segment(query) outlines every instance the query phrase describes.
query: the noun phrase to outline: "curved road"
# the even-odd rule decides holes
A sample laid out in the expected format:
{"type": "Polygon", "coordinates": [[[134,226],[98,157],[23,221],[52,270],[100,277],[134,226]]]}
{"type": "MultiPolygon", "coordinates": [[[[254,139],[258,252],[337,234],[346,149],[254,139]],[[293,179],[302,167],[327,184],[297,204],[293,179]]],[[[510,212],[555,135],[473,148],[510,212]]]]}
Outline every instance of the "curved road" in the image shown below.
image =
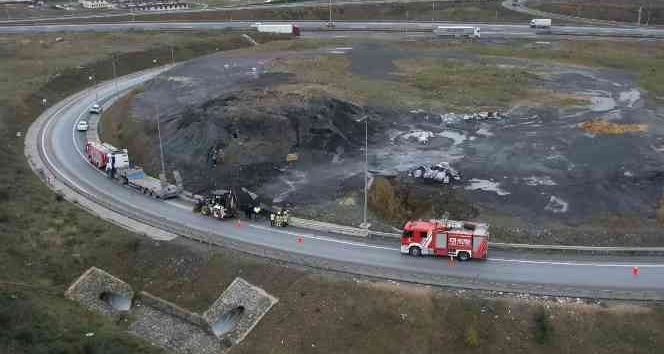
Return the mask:
{"type": "Polygon", "coordinates": [[[75,131],[76,122],[86,116],[97,95],[106,105],[120,92],[152,78],[167,68],[161,68],[119,78],[116,83],[108,82],[59,102],[43,114],[31,128],[36,134],[29,133],[25,146],[36,145],[40,156],[31,156],[31,160],[40,159],[59,181],[64,181],[75,190],[122,211],[127,215],[142,220],[157,220],[152,226],[187,229],[189,233],[205,234],[216,242],[233,244],[232,248],[303,264],[347,272],[417,282],[494,290],[524,292],[553,295],[633,299],[664,299],[664,257],[565,256],[561,255],[524,254],[508,251],[491,251],[488,261],[472,261],[449,266],[445,259],[421,258],[399,255],[397,241],[353,239],[290,228],[274,229],[265,224],[244,222],[239,226],[231,222],[222,222],[194,214],[187,202],[175,200],[163,201],[147,197],[106,178],[103,174],[87,163],[82,154],[86,135],[75,131]],[[630,272],[635,264],[641,268],[641,274],[635,278],[630,272]]]}

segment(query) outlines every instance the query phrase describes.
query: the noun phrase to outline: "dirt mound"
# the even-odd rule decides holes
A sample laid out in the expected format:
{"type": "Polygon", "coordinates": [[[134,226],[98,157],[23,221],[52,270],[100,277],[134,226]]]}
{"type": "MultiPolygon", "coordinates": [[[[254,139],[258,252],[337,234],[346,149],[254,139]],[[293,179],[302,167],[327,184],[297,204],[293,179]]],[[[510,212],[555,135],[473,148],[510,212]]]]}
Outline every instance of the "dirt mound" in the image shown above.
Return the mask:
{"type": "Polygon", "coordinates": [[[315,163],[333,159],[332,155],[342,152],[352,152],[363,144],[364,132],[363,124],[356,121],[364,113],[364,109],[344,101],[323,97],[307,98],[294,94],[285,95],[274,91],[259,89],[250,89],[229,92],[197,106],[192,106],[170,117],[162,117],[163,133],[168,163],[186,173],[186,187],[194,191],[199,191],[231,185],[257,187],[276,175],[286,164],[286,155],[297,152],[301,163],[315,163]]]}
{"type": "Polygon", "coordinates": [[[594,121],[588,121],[580,123],[579,126],[589,132],[595,134],[622,134],[630,132],[639,132],[646,131],[649,125],[645,124],[627,124],[613,123],[603,120],[596,120],[594,121]]]}

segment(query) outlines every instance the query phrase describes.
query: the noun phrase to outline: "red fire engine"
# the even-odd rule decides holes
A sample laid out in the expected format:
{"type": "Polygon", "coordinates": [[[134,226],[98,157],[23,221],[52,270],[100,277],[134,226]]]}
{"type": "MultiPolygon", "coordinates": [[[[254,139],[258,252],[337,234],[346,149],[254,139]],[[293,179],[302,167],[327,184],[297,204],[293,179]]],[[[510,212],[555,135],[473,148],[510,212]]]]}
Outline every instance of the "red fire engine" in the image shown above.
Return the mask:
{"type": "Polygon", "coordinates": [[[488,224],[462,221],[445,221],[435,220],[425,221],[419,220],[417,221],[410,221],[405,224],[401,240],[401,253],[417,256],[423,255],[452,256],[464,261],[474,258],[479,259],[485,259],[487,255],[489,236],[488,224]]]}
{"type": "Polygon", "coordinates": [[[104,169],[107,163],[108,159],[108,154],[114,151],[104,144],[89,141],[85,147],[85,153],[88,160],[95,166],[100,169],[104,169]]]}

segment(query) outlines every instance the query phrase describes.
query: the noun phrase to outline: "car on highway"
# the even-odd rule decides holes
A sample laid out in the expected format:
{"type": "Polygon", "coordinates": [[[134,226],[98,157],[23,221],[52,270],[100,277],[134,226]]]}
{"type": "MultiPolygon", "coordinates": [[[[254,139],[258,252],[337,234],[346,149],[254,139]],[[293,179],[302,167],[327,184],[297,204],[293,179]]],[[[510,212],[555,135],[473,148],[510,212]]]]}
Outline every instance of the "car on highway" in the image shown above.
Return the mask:
{"type": "Polygon", "coordinates": [[[95,104],[90,108],[89,112],[95,114],[101,114],[103,109],[102,109],[101,105],[97,104],[95,104]]]}
{"type": "Polygon", "coordinates": [[[89,126],[87,121],[79,121],[76,126],[77,131],[83,131],[83,132],[88,130],[89,126]]]}

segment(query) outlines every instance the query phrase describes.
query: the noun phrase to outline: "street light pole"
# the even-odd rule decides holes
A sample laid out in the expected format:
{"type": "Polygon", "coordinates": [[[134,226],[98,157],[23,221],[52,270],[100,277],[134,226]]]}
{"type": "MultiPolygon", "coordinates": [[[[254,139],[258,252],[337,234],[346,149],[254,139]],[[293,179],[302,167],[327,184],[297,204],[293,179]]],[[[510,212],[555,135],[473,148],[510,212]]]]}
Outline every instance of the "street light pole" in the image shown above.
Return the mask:
{"type": "Polygon", "coordinates": [[[89,80],[93,82],[93,88],[95,92],[95,104],[98,104],[98,93],[96,89],[96,74],[93,73],[90,77],[89,75],[89,80]]]}
{"type": "Polygon", "coordinates": [[[116,56],[114,53],[112,58],[113,58],[112,62],[113,66],[113,72],[114,84],[115,92],[116,96],[117,96],[119,92],[118,88],[117,77],[116,60],[116,56]]]}
{"type": "Polygon", "coordinates": [[[368,208],[368,116],[366,115],[361,118],[358,122],[364,121],[365,129],[365,145],[364,150],[365,150],[364,173],[364,194],[363,217],[363,221],[359,227],[367,229],[371,226],[370,225],[367,220],[368,208]]]}
{"type": "Polygon", "coordinates": [[[333,27],[332,16],[332,0],[329,0],[329,18],[328,27],[333,27]]]}
{"type": "Polygon", "coordinates": [[[363,222],[363,226],[368,229],[369,226],[367,222],[368,188],[368,118],[365,118],[365,156],[364,187],[364,203],[363,222]]]}
{"type": "Polygon", "coordinates": [[[155,106],[156,110],[156,116],[157,124],[158,136],[160,152],[161,166],[161,168],[163,176],[165,176],[165,168],[164,155],[162,142],[160,130],[160,123],[159,110],[158,106],[159,105],[155,106]]]}

